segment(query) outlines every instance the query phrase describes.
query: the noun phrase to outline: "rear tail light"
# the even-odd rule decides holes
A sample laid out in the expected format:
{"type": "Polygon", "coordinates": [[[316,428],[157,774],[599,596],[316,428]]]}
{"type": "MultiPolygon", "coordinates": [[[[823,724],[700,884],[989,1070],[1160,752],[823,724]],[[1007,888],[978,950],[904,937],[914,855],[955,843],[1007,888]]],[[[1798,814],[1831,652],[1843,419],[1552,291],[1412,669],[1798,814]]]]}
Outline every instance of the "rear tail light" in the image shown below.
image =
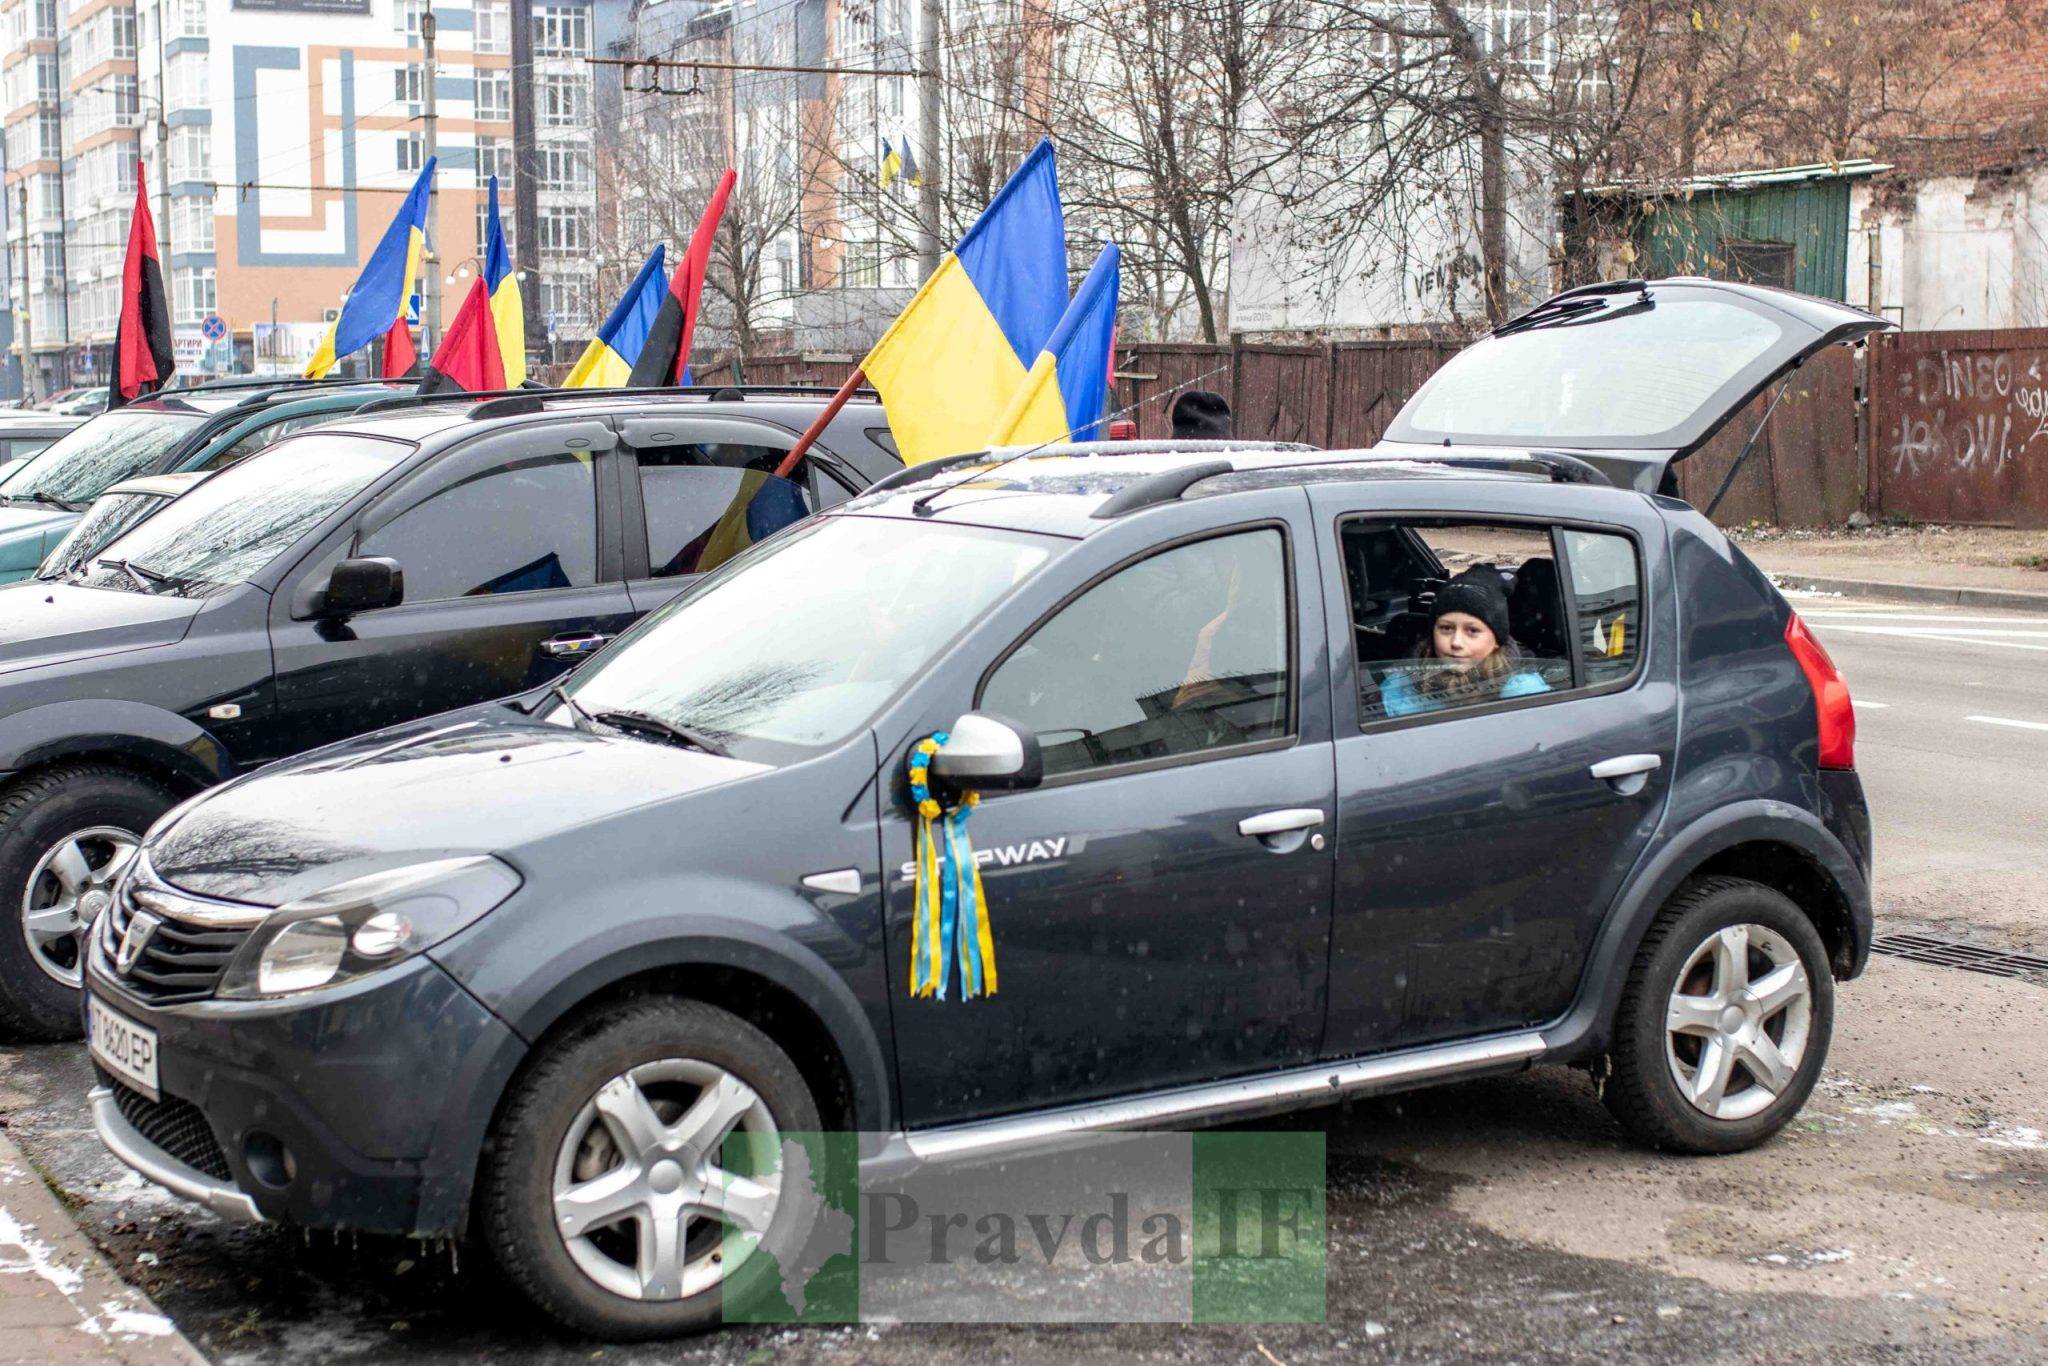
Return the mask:
{"type": "Polygon", "coordinates": [[[1826,769],[1853,769],[1854,763],[1855,716],[1849,688],[1829,655],[1795,611],[1786,626],[1785,639],[1813,691],[1818,719],[1819,767],[1826,769]]]}

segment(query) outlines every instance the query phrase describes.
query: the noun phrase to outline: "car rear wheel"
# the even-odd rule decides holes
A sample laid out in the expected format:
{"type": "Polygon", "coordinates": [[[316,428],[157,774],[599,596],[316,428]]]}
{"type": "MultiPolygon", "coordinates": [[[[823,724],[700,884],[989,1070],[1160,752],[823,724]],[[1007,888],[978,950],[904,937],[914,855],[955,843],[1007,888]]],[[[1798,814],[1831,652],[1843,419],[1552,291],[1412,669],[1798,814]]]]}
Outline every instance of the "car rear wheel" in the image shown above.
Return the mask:
{"type": "Polygon", "coordinates": [[[1774,1135],[1805,1103],[1824,1063],[1832,1028],[1833,982],[1826,948],[1809,917],[1777,891],[1739,878],[1710,878],[1687,883],[1660,912],[1638,952],[1619,1010],[1606,1097],[1610,1110],[1632,1135],[1651,1146],[1684,1153],[1727,1153],[1747,1149],[1774,1135]]]}
{"type": "Polygon", "coordinates": [[[69,765],[31,775],[0,792],[0,901],[11,924],[0,935],[0,1027],[18,1038],[49,1040],[76,1038],[81,1032],[78,1001],[83,951],[77,932],[108,906],[114,878],[134,853],[145,830],[178,800],[171,790],[127,770],[101,765],[69,765]]]}
{"type": "Polygon", "coordinates": [[[515,1086],[494,1129],[482,1176],[479,1205],[488,1241],[501,1266],[546,1312],[573,1329],[613,1341],[673,1336],[717,1326],[727,1308],[772,1286],[817,1217],[816,1183],[787,1171],[788,1136],[820,1129],[817,1107],[795,1064],[764,1032],[731,1014],[697,1001],[642,999],[595,1016],[548,1045],[515,1086]]]}

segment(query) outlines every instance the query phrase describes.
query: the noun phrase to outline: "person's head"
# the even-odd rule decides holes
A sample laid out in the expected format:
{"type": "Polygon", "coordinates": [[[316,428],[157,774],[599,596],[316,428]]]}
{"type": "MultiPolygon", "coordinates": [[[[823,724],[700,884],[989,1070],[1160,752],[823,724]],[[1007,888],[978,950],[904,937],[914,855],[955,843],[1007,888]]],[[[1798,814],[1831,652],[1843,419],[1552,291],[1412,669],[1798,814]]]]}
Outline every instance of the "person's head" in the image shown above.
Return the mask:
{"type": "Polygon", "coordinates": [[[1207,390],[1191,390],[1178,396],[1171,407],[1172,434],[1175,439],[1229,439],[1233,436],[1229,404],[1222,395],[1207,390]]]}
{"type": "Polygon", "coordinates": [[[1445,688],[1496,683],[1515,669],[1519,654],[1510,635],[1507,596],[1498,571],[1488,565],[1477,565],[1460,572],[1436,593],[1432,607],[1432,629],[1418,653],[1448,666],[1437,673],[1445,688]]]}

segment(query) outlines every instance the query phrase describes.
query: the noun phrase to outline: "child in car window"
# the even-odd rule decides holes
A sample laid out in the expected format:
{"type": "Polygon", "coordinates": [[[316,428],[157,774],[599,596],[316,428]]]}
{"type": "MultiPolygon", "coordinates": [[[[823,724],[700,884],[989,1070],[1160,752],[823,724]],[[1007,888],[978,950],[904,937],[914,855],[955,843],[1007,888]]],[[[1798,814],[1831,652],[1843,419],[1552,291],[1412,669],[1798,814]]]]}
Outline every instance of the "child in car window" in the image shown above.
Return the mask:
{"type": "Polygon", "coordinates": [[[1499,571],[1487,565],[1476,565],[1455,576],[1434,596],[1432,632],[1417,649],[1417,660],[1427,662],[1398,668],[1382,681],[1381,702],[1387,716],[1401,716],[1548,692],[1550,684],[1525,663],[1509,632],[1509,607],[1499,571]]]}

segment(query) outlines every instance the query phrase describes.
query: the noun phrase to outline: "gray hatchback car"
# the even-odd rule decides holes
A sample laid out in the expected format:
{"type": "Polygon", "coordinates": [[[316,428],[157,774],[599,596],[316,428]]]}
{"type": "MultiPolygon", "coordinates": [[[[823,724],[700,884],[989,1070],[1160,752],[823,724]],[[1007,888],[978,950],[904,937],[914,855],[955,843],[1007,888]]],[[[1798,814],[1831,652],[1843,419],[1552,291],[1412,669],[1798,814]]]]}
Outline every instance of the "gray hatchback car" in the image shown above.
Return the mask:
{"type": "Polygon", "coordinates": [[[1800,1109],[1824,1064],[1840,981],[1860,973],[1871,945],[1870,838],[1847,686],[1782,596],[1704,516],[1656,490],[1670,464],[1811,351],[1883,326],[1854,310],[1752,288],[1676,280],[1568,296],[1456,358],[1406,407],[1383,448],[1329,453],[1231,444],[1001,452],[910,470],[739,555],[601,650],[563,683],[335,745],[211,790],[159,821],[92,927],[85,975],[98,1133],[137,1171],[230,1217],[487,1241],[511,1279],[562,1322],[608,1338],[650,1337],[708,1326],[748,1265],[726,1233],[799,1240],[812,1208],[766,1167],[722,1166],[734,1137],[858,1130],[872,1168],[997,1153],[1088,1130],[1187,1126],[1550,1062],[1595,1068],[1625,1129],[1673,1152],[1728,1153],[1766,1140],[1800,1109]],[[934,963],[918,901],[921,778],[943,813],[969,792],[988,937],[976,951],[934,963]],[[174,995],[129,970],[154,953],[185,965],[174,995]]]}

